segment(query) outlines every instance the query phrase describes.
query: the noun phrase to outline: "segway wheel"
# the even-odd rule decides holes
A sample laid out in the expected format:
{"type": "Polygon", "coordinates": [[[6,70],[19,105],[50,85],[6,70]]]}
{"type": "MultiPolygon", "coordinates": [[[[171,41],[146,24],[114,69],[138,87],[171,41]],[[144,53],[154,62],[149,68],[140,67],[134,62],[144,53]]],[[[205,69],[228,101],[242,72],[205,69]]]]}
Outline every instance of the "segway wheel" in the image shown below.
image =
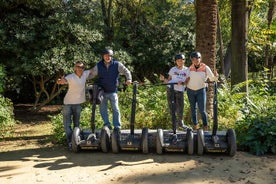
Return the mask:
{"type": "Polygon", "coordinates": [[[80,150],[80,146],[78,145],[80,140],[80,129],[79,127],[75,127],[73,131],[72,138],[72,151],[76,153],[78,153],[80,150]]]}
{"type": "Polygon", "coordinates": [[[227,132],[228,148],[228,150],[229,156],[233,156],[235,155],[237,150],[236,139],[236,135],[234,129],[228,129],[227,132]]]}
{"type": "Polygon", "coordinates": [[[187,136],[186,134],[187,138],[187,151],[189,155],[192,155],[194,152],[194,134],[193,134],[191,129],[188,129],[187,132],[187,136]]]}
{"type": "Polygon", "coordinates": [[[157,131],[156,146],[156,150],[157,154],[162,154],[163,152],[163,130],[162,129],[158,129],[157,131]]]}
{"type": "Polygon", "coordinates": [[[199,155],[203,155],[204,149],[204,144],[205,146],[204,139],[204,133],[202,129],[198,129],[197,132],[197,154],[199,155]]]}
{"type": "Polygon", "coordinates": [[[149,152],[148,143],[148,128],[143,128],[142,131],[142,151],[145,155],[146,154],[149,152]]]}
{"type": "Polygon", "coordinates": [[[101,145],[101,150],[106,153],[109,151],[110,147],[110,129],[106,126],[104,126],[101,131],[101,141],[100,139],[101,145]]]}
{"type": "Polygon", "coordinates": [[[119,151],[119,129],[116,129],[116,127],[113,131],[113,133],[111,135],[111,142],[112,152],[114,153],[118,153],[119,151]]]}

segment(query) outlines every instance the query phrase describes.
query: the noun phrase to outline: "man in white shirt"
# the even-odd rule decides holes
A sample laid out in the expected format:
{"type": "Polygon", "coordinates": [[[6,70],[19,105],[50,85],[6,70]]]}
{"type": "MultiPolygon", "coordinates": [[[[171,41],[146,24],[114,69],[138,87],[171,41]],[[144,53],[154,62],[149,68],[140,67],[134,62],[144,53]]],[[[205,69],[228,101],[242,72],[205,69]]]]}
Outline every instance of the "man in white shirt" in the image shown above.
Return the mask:
{"type": "Polygon", "coordinates": [[[69,149],[71,149],[72,144],[71,141],[72,134],[74,126],[75,127],[79,127],[80,123],[81,108],[81,104],[85,102],[85,93],[86,81],[91,72],[90,70],[84,70],[85,67],[82,61],[77,61],[74,66],[74,73],[72,73],[60,79],[58,79],[57,84],[62,84],[60,85],[68,84],[68,90],[64,98],[63,115],[63,119],[64,129],[66,134],[66,138],[69,149]],[[73,128],[71,125],[73,121],[73,128]]]}

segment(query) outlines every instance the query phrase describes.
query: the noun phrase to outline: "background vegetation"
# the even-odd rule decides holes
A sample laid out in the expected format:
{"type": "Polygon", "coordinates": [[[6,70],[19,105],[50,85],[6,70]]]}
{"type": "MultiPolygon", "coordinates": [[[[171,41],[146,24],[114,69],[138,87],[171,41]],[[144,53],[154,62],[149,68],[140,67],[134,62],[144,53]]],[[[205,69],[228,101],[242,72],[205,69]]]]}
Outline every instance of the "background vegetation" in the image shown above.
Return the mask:
{"type": "MultiPolygon", "coordinates": [[[[59,86],[55,83],[56,79],[65,74],[72,72],[72,67],[75,60],[82,60],[87,64],[87,68],[93,67],[100,58],[101,50],[105,47],[111,47],[115,52],[115,57],[124,63],[132,72],[134,80],[153,84],[157,83],[159,74],[167,74],[169,68],[173,66],[173,58],[176,53],[183,52],[186,57],[186,66],[190,65],[189,53],[195,49],[196,15],[194,0],[157,0],[153,1],[145,0],[100,0],[89,0],[85,1],[73,0],[46,0],[42,1],[30,0],[0,0],[0,53],[1,57],[0,74],[0,124],[1,132],[5,132],[3,127],[14,125],[13,114],[13,104],[22,103],[33,103],[33,110],[38,110],[46,104],[61,104],[67,86],[59,86]]],[[[241,149],[250,150],[256,154],[263,154],[269,152],[275,153],[275,106],[273,102],[275,94],[275,79],[273,71],[276,49],[276,27],[275,14],[273,14],[270,24],[268,24],[269,11],[271,7],[275,10],[275,0],[259,0],[249,1],[250,15],[248,33],[248,69],[252,74],[249,78],[250,89],[247,99],[241,89],[244,83],[232,87],[229,82],[231,75],[229,58],[231,39],[231,22],[231,0],[217,0],[218,4],[220,35],[222,44],[217,44],[216,54],[217,58],[216,66],[224,82],[219,89],[219,115],[220,129],[232,127],[237,131],[238,143],[241,149]]],[[[150,128],[165,127],[170,128],[164,87],[159,86],[139,86],[138,105],[136,117],[137,128],[146,126],[150,128]]],[[[129,122],[131,95],[131,89],[119,92],[122,117],[125,127],[129,122]]],[[[52,119],[55,126],[54,133],[58,140],[63,140],[62,119],[60,114],[52,119]]],[[[87,127],[90,120],[90,106],[86,103],[82,117],[83,127],[87,127]]],[[[189,105],[185,99],[185,121],[189,124],[189,105]]],[[[101,118],[96,122],[101,125],[101,118]]]]}

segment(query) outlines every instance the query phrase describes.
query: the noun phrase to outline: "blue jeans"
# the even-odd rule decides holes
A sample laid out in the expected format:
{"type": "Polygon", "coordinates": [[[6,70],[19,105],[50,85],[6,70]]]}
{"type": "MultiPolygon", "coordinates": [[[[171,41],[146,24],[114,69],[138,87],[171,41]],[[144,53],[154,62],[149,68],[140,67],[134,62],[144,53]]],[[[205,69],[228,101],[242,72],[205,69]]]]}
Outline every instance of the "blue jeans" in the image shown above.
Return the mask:
{"type": "Polygon", "coordinates": [[[200,112],[203,123],[203,126],[207,126],[208,124],[208,119],[206,109],[206,89],[204,88],[200,89],[195,91],[188,88],[187,89],[187,95],[189,100],[192,117],[192,121],[194,125],[196,125],[198,124],[197,111],[197,107],[198,107],[200,112]]]}
{"type": "Polygon", "coordinates": [[[66,136],[66,139],[68,144],[71,143],[73,129],[74,128],[77,127],[79,127],[80,123],[80,119],[81,109],[81,104],[65,104],[63,107],[63,120],[64,128],[66,136]],[[72,126],[71,125],[73,121],[73,128],[72,127],[72,126]]]}
{"type": "Polygon", "coordinates": [[[114,128],[121,128],[120,115],[120,113],[118,101],[118,97],[117,93],[113,92],[115,93],[104,93],[103,95],[103,99],[101,104],[100,105],[100,113],[104,122],[104,126],[109,126],[107,127],[111,128],[111,124],[109,120],[108,109],[108,101],[110,101],[112,112],[113,120],[113,124],[114,128]]]}

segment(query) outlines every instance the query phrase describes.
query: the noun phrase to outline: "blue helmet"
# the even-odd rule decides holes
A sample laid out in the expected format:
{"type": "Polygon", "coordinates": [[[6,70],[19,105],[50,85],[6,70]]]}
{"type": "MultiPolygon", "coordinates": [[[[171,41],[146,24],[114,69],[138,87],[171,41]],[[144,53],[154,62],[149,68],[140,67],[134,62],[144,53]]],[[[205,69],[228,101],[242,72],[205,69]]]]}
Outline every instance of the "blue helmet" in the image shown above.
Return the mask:
{"type": "Polygon", "coordinates": [[[175,60],[179,59],[183,59],[184,61],[185,57],[184,54],[176,54],[175,56],[175,60]]]}
{"type": "Polygon", "coordinates": [[[193,52],[192,52],[190,56],[192,58],[198,58],[196,59],[201,58],[201,56],[200,52],[195,52],[197,51],[193,52]]]}

